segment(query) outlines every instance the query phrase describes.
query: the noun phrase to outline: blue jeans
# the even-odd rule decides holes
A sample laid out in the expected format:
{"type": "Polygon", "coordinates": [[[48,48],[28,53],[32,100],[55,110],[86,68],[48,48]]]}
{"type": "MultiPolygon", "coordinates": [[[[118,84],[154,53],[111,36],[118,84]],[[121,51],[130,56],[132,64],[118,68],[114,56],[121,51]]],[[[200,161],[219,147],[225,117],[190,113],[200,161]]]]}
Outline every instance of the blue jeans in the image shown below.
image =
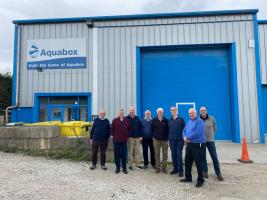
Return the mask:
{"type": "MultiPolygon", "coordinates": [[[[221,175],[220,166],[216,150],[215,142],[213,141],[209,141],[211,142],[206,142],[206,146],[210,154],[211,158],[213,162],[214,170],[217,176],[220,176],[221,175]]],[[[204,172],[208,172],[208,168],[206,156],[206,148],[204,153],[205,159],[205,161],[203,163],[203,170],[204,172]]]]}
{"type": "Polygon", "coordinates": [[[173,167],[173,171],[176,172],[183,172],[183,165],[182,154],[184,142],[183,141],[175,140],[169,140],[169,143],[171,152],[173,167]]]}
{"type": "Polygon", "coordinates": [[[127,152],[127,142],[116,142],[112,143],[114,144],[114,155],[116,168],[120,170],[121,166],[123,170],[124,170],[128,169],[126,168],[127,154],[128,150],[127,152]]]}

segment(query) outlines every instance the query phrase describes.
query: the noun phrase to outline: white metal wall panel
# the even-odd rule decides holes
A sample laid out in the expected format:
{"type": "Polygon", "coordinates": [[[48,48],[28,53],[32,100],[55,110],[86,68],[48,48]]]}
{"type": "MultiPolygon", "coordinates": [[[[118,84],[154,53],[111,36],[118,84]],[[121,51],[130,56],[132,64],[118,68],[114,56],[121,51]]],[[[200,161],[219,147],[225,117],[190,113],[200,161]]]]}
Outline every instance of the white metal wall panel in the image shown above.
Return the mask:
{"type": "Polygon", "coordinates": [[[112,118],[113,118],[120,107],[126,109],[131,105],[136,105],[136,46],[178,45],[191,44],[236,43],[237,71],[239,111],[241,139],[245,134],[250,142],[259,141],[258,106],[255,59],[255,48],[248,48],[248,39],[254,39],[253,19],[252,15],[237,15],[233,16],[220,16],[167,19],[162,19],[119,21],[96,23],[98,27],[98,38],[101,42],[98,47],[99,69],[99,79],[98,84],[99,92],[99,107],[104,107],[112,118]],[[167,24],[174,22],[176,24],[167,24]]]}
{"type": "Polygon", "coordinates": [[[267,84],[267,48],[267,24],[259,24],[259,42],[260,52],[261,70],[261,78],[262,84],[267,84]]]}
{"type": "Polygon", "coordinates": [[[20,65],[19,76],[19,105],[22,107],[32,107],[34,103],[34,98],[33,97],[34,93],[59,93],[66,92],[64,93],[73,92],[92,92],[92,65],[93,61],[92,56],[92,29],[88,29],[87,25],[83,23],[69,23],[67,24],[56,24],[26,25],[20,26],[21,32],[21,44],[20,65]],[[74,38],[78,38],[81,37],[86,37],[87,46],[86,44],[87,52],[87,67],[80,69],[44,69],[43,72],[39,72],[36,70],[27,70],[26,62],[27,44],[27,40],[38,39],[51,39],[74,38]]]}

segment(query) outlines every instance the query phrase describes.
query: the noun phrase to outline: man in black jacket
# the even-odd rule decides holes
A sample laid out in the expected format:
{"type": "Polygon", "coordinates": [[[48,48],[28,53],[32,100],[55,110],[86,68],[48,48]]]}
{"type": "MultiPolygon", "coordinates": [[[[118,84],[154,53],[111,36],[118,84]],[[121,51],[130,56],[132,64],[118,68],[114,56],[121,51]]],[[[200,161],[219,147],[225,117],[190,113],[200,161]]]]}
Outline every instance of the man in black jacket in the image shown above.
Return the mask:
{"type": "Polygon", "coordinates": [[[101,167],[103,170],[107,170],[107,168],[105,164],[106,162],[106,152],[108,145],[110,134],[110,125],[109,120],[105,118],[106,114],[104,110],[100,110],[99,113],[99,115],[95,120],[92,127],[90,137],[90,141],[92,145],[92,166],[89,168],[92,170],[96,168],[97,160],[97,156],[99,148],[100,148],[101,156],[101,167]]]}
{"type": "Polygon", "coordinates": [[[163,155],[162,166],[162,171],[163,173],[167,173],[167,169],[168,149],[168,119],[163,116],[163,112],[164,112],[162,108],[158,108],[157,111],[157,117],[156,117],[152,120],[151,129],[153,136],[153,143],[155,151],[155,161],[156,173],[160,173],[161,170],[160,165],[160,152],[161,150],[163,155]]]}

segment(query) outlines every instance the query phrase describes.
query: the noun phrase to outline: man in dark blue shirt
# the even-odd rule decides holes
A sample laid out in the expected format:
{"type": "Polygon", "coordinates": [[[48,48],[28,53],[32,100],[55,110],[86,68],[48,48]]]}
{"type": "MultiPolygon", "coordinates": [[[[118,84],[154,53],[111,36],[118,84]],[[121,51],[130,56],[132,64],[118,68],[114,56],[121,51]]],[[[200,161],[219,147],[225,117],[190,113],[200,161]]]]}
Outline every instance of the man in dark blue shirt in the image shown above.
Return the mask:
{"type": "Polygon", "coordinates": [[[204,153],[206,146],[205,129],[205,125],[202,119],[199,118],[195,109],[191,108],[190,110],[189,108],[189,116],[190,118],[187,123],[183,131],[184,142],[187,144],[185,158],[185,178],[179,181],[184,182],[192,182],[192,176],[191,172],[193,162],[194,160],[197,168],[198,175],[196,187],[202,187],[204,183],[203,172],[204,153]]]}
{"type": "Polygon", "coordinates": [[[171,153],[172,159],[173,168],[172,172],[170,172],[171,175],[179,173],[179,177],[182,177],[183,175],[183,167],[182,154],[184,142],[183,139],[183,130],[185,126],[185,122],[184,119],[178,116],[177,108],[173,106],[173,107],[170,108],[171,115],[172,115],[168,121],[168,129],[169,131],[168,136],[171,153]]]}
{"type": "Polygon", "coordinates": [[[92,166],[89,168],[92,170],[96,168],[97,160],[97,156],[99,148],[100,148],[101,156],[101,167],[103,170],[107,170],[107,168],[105,164],[106,162],[106,151],[107,149],[110,136],[110,125],[109,120],[105,118],[106,114],[104,110],[100,110],[99,115],[95,120],[92,127],[90,137],[90,141],[92,145],[92,166]]]}
{"type": "Polygon", "coordinates": [[[150,163],[154,169],[155,167],[155,153],[153,143],[153,138],[151,128],[152,120],[151,115],[151,111],[147,110],[146,112],[145,110],[145,116],[143,120],[142,118],[143,132],[143,136],[142,145],[143,151],[144,165],[144,169],[146,169],[147,168],[149,163],[148,158],[148,147],[150,150],[150,158],[151,158],[150,163]]]}

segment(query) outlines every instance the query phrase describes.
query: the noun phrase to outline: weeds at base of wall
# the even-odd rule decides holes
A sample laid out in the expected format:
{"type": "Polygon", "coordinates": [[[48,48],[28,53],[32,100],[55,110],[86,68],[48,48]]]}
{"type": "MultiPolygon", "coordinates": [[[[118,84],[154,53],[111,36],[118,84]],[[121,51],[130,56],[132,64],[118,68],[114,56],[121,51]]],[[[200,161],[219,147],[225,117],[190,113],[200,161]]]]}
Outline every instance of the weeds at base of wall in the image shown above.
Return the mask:
{"type": "Polygon", "coordinates": [[[35,157],[44,157],[50,159],[67,159],[75,161],[90,161],[91,159],[91,153],[87,151],[82,151],[70,149],[66,149],[60,150],[62,149],[54,150],[22,150],[18,149],[15,147],[11,147],[0,150],[6,153],[19,153],[30,156],[35,157]]]}
{"type": "Polygon", "coordinates": [[[85,150],[87,149],[82,148],[83,144],[83,140],[77,139],[74,147],[70,149],[62,149],[55,147],[55,149],[48,150],[36,149],[19,149],[15,146],[11,146],[1,149],[1,151],[8,153],[19,153],[30,156],[37,157],[44,157],[50,159],[68,159],[74,161],[90,161],[91,159],[91,151],[85,150]]]}

